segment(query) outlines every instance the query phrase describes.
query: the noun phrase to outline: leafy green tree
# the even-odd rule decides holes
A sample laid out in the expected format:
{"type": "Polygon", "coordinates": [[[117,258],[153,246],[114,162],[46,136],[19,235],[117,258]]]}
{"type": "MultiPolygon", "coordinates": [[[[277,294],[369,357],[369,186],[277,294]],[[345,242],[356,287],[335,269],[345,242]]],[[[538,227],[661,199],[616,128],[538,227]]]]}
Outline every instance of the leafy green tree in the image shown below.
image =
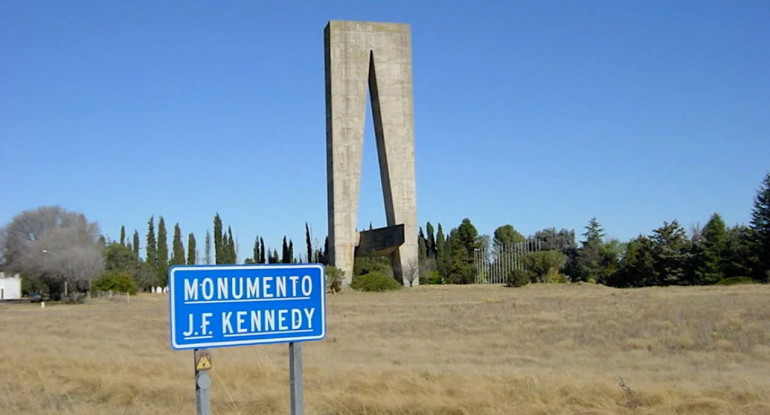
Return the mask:
{"type": "Polygon", "coordinates": [[[169,254],[167,239],[167,234],[164,217],[160,216],[158,223],[157,267],[159,278],[159,285],[166,285],[167,281],[167,277],[169,254]]]}
{"type": "Polygon", "coordinates": [[[726,226],[719,213],[714,213],[706,224],[701,233],[701,237],[694,244],[694,284],[715,284],[724,278],[724,262],[723,255],[725,254],[727,230],[726,226]]]}
{"type": "Polygon", "coordinates": [[[157,271],[155,267],[150,265],[146,262],[138,262],[136,269],[135,280],[139,286],[142,290],[147,291],[157,286],[157,271]]]}
{"type": "Polygon", "coordinates": [[[154,228],[154,218],[155,217],[151,216],[148,222],[148,229],[146,238],[145,259],[146,263],[150,265],[153,269],[157,269],[157,245],[154,228]]]}
{"type": "Polygon", "coordinates": [[[134,251],[123,245],[118,243],[109,243],[104,250],[104,267],[105,271],[126,272],[133,276],[135,276],[137,269],[137,258],[134,251]]]}
{"type": "Polygon", "coordinates": [[[562,229],[558,231],[554,228],[548,228],[536,232],[533,236],[533,238],[539,241],[541,245],[540,250],[557,250],[563,252],[568,249],[577,247],[575,240],[575,234],[574,230],[562,229]]]}
{"type": "Polygon", "coordinates": [[[556,250],[564,253],[567,258],[566,264],[562,267],[561,272],[569,276],[574,280],[580,278],[580,272],[577,261],[578,250],[575,238],[575,234],[574,230],[562,229],[558,231],[553,227],[538,231],[529,238],[539,241],[540,249],[545,251],[556,250]]]}
{"type": "Polygon", "coordinates": [[[354,257],[353,277],[359,276],[375,272],[391,277],[393,277],[393,273],[391,261],[389,257],[354,257]]]}
{"type": "Polygon", "coordinates": [[[467,284],[475,282],[474,251],[479,248],[478,232],[469,219],[465,218],[458,228],[453,229],[450,233],[449,266],[449,272],[446,279],[447,282],[455,284],[467,284]]]}
{"type": "Polygon", "coordinates": [[[127,293],[134,295],[137,293],[138,287],[136,282],[130,273],[119,271],[106,271],[102,276],[93,282],[92,287],[94,290],[105,291],[109,291],[127,293]]]}
{"type": "Polygon", "coordinates": [[[184,246],[183,246],[181,229],[179,223],[175,223],[174,232],[172,243],[172,255],[171,259],[169,263],[170,266],[177,265],[184,265],[186,262],[184,246]]]}
{"type": "Polygon", "coordinates": [[[625,244],[616,239],[613,238],[601,244],[599,250],[599,266],[598,273],[596,277],[596,282],[602,284],[608,285],[608,281],[617,273],[619,272],[621,266],[620,261],[626,249],[625,244]]]}
{"type": "Polygon", "coordinates": [[[121,226],[120,233],[120,245],[126,246],[126,237],[125,226],[121,226]]]}
{"type": "Polygon", "coordinates": [[[755,196],[750,228],[753,232],[758,260],[759,267],[753,272],[755,279],[766,282],[770,281],[770,172],[765,177],[760,188],[755,196]]]}
{"type": "Polygon", "coordinates": [[[538,251],[527,253],[524,257],[524,264],[531,282],[565,282],[566,280],[563,275],[558,272],[563,266],[567,259],[565,255],[561,252],[556,250],[538,251]]]}
{"type": "Polygon", "coordinates": [[[493,243],[496,248],[513,246],[514,245],[521,242],[525,242],[526,238],[521,234],[510,224],[506,224],[495,229],[493,233],[493,243]]]}
{"type": "Polygon", "coordinates": [[[188,234],[188,244],[187,265],[195,265],[197,262],[197,252],[196,241],[193,233],[188,234]]]}

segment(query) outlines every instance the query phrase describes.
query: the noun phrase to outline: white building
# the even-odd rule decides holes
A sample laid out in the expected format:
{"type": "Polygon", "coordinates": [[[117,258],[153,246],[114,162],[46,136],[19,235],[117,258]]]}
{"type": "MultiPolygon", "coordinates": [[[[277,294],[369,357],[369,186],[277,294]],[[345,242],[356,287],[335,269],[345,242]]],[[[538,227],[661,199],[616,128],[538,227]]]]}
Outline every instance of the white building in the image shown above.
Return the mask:
{"type": "Polygon", "coordinates": [[[0,300],[19,299],[21,298],[21,279],[19,274],[12,275],[7,277],[4,272],[0,272],[0,300]]]}

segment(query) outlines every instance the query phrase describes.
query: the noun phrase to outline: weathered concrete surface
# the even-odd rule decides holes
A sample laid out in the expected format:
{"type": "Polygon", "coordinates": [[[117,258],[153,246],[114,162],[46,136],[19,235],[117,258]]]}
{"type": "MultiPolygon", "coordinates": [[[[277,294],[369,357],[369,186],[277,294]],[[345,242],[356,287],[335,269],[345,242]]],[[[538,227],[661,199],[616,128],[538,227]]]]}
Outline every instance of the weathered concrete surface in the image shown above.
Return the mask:
{"type": "Polygon", "coordinates": [[[415,189],[413,101],[410,28],[405,24],[341,21],[330,21],[325,30],[326,115],[327,123],[327,179],[330,258],[335,266],[345,272],[345,283],[349,284],[352,279],[353,261],[357,238],[356,225],[361,168],[367,84],[370,93],[386,216],[388,226],[404,224],[404,243],[391,254],[395,275],[409,285],[408,276],[403,271],[416,272],[418,260],[415,189]]]}

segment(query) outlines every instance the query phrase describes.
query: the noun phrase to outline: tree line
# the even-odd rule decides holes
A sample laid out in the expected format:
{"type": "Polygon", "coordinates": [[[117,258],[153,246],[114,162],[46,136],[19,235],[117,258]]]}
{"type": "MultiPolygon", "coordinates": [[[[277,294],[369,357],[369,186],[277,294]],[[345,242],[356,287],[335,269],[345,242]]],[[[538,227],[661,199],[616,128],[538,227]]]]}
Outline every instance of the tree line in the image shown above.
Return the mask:
{"type": "Polygon", "coordinates": [[[570,230],[544,229],[524,238],[512,225],[503,225],[494,230],[493,237],[479,234],[468,218],[446,236],[440,223],[434,237],[434,228],[430,222],[419,229],[418,240],[421,282],[463,284],[475,282],[479,272],[477,264],[479,252],[488,252],[488,247],[497,248],[535,240],[541,250],[524,254],[522,258],[529,282],[592,282],[617,287],[632,287],[678,285],[707,285],[730,279],[743,279],[766,283],[770,280],[770,173],[764,179],[755,196],[750,224],[728,227],[718,213],[714,213],[703,227],[695,227],[688,233],[676,220],[665,222],[648,235],[640,235],[625,243],[615,239],[606,239],[604,229],[596,218],[590,219],[578,244],[575,240],[575,232],[570,230]]]}
{"type": "MultiPolygon", "coordinates": [[[[537,240],[538,251],[525,253],[522,257],[526,275],[509,276],[533,282],[592,282],[618,287],[715,284],[729,278],[742,277],[760,282],[770,281],[770,174],[767,174],[755,196],[750,224],[728,227],[718,213],[714,213],[703,227],[693,227],[689,233],[675,220],[667,222],[647,235],[641,235],[626,242],[605,238],[604,229],[596,218],[590,219],[578,244],[574,230],[547,228],[525,237],[509,224],[500,226],[490,235],[480,235],[468,218],[447,233],[439,222],[436,228],[429,222],[418,233],[419,262],[415,274],[422,284],[467,284],[475,282],[479,276],[479,253],[492,252],[490,261],[498,261],[494,253],[504,247],[537,240]]],[[[57,206],[48,206],[22,212],[0,230],[0,270],[21,273],[24,277],[23,291],[27,293],[47,291],[53,297],[67,290],[113,289],[133,292],[166,285],[169,266],[185,264],[238,264],[236,240],[230,226],[225,227],[218,212],[213,219],[213,234],[206,232],[202,257],[194,233],[188,233],[186,249],[180,224],[174,225],[170,251],[165,219],[159,215],[156,228],[154,215],[148,219],[144,259],[140,255],[140,236],[136,229],[129,241],[124,225],[120,230],[119,241],[105,241],[96,223],[88,221],[82,213],[72,212],[57,206]]],[[[241,262],[259,264],[309,262],[328,264],[328,236],[321,247],[312,240],[308,224],[305,222],[306,250],[296,255],[293,241],[284,236],[280,250],[267,248],[262,237],[255,237],[252,255],[241,262]]],[[[392,276],[389,260],[385,258],[355,258],[354,277],[377,272],[392,276]]]]}
{"type": "MultiPolygon", "coordinates": [[[[111,287],[118,289],[127,285],[135,291],[139,289],[146,290],[167,285],[169,268],[175,265],[218,264],[239,264],[237,256],[238,248],[231,226],[225,227],[220,216],[217,212],[213,219],[213,233],[206,231],[203,254],[201,258],[194,233],[187,234],[187,248],[185,248],[180,223],[175,223],[171,253],[168,247],[166,224],[163,216],[159,216],[156,231],[154,215],[148,219],[145,243],[145,255],[143,259],[139,256],[139,231],[134,231],[132,243],[125,239],[125,226],[120,227],[120,241],[108,243],[105,248],[105,281],[97,281],[98,288],[111,287]]],[[[297,263],[303,260],[307,262],[324,262],[325,254],[319,249],[314,249],[311,243],[309,226],[305,223],[307,250],[307,256],[294,256],[294,242],[284,236],[281,253],[276,249],[265,248],[265,243],[262,237],[256,236],[251,257],[245,258],[242,263],[253,264],[297,263]]]]}

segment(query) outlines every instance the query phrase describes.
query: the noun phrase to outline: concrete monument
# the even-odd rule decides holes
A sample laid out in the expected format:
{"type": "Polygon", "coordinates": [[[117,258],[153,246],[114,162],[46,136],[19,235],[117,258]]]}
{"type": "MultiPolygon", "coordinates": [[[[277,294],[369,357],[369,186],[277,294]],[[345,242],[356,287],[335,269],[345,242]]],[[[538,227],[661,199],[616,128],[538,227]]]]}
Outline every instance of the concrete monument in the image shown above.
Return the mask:
{"type": "Polygon", "coordinates": [[[345,272],[345,284],[351,283],[354,256],[390,255],[396,278],[402,280],[405,285],[418,285],[418,260],[415,187],[413,102],[410,25],[401,24],[347,21],[330,21],[325,29],[325,54],[327,169],[329,256],[331,264],[345,272]],[[369,90],[386,214],[387,227],[359,233],[356,228],[361,169],[367,85],[369,90]]]}

